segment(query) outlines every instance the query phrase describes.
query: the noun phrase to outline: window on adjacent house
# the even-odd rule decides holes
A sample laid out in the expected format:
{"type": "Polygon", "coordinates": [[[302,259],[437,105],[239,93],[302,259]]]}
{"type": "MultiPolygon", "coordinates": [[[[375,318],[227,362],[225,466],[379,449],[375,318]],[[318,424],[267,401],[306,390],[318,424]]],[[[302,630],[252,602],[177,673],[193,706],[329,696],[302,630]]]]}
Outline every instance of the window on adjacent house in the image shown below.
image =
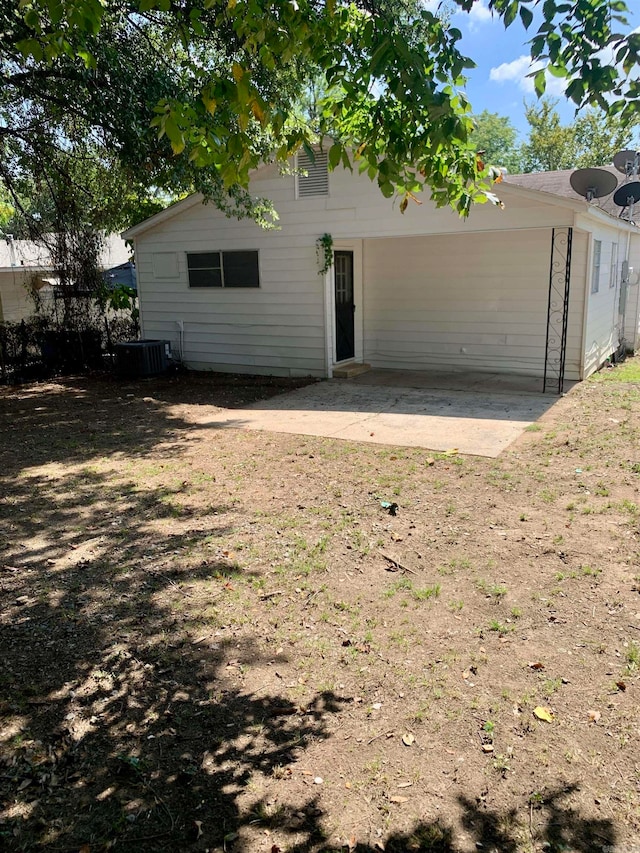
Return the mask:
{"type": "Polygon", "coordinates": [[[592,272],[591,293],[594,294],[599,292],[601,260],[601,254],[602,244],[600,240],[594,240],[593,245],[593,265],[592,272]]]}
{"type": "Polygon", "coordinates": [[[328,157],[326,151],[315,151],[315,157],[313,162],[305,151],[300,151],[297,157],[297,167],[299,171],[297,175],[297,197],[302,198],[318,196],[328,196],[329,183],[328,174],[328,157]]]}
{"type": "Polygon", "coordinates": [[[618,260],[618,243],[612,243],[611,252],[610,280],[610,288],[614,288],[617,284],[618,260]]]}
{"type": "Polygon", "coordinates": [[[219,287],[224,288],[256,288],[260,286],[259,278],[258,251],[227,251],[225,252],[187,253],[187,259],[189,286],[195,288],[219,287]]]}

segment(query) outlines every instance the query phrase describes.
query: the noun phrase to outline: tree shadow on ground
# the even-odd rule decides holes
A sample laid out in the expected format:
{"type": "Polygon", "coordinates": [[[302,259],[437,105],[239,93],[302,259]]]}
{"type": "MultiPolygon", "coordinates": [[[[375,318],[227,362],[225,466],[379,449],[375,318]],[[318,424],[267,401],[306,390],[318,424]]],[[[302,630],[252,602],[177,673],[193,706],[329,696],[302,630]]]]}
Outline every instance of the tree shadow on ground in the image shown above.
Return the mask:
{"type": "MultiPolygon", "coordinates": [[[[139,458],[150,452],[168,457],[184,452],[195,424],[174,412],[173,406],[182,403],[190,404],[197,400],[210,406],[225,406],[226,395],[218,393],[215,386],[207,393],[189,379],[158,386],[151,382],[122,385],[112,380],[94,380],[86,378],[60,380],[53,384],[28,386],[12,389],[0,388],[0,465],[5,477],[16,476],[24,469],[52,462],[81,463],[96,457],[117,457],[125,454],[133,458],[139,458]],[[169,392],[157,397],[153,395],[162,389],[169,392]]],[[[248,397],[261,399],[287,389],[275,389],[267,386],[261,395],[258,387],[248,397]]],[[[236,395],[239,405],[245,403],[245,396],[240,388],[236,395]]]]}
{"type": "MultiPolygon", "coordinates": [[[[297,800],[272,806],[260,793],[260,780],[298,767],[309,745],[330,739],[338,720],[353,699],[326,690],[295,701],[267,675],[261,689],[246,687],[246,672],[252,668],[269,674],[274,650],[251,628],[250,613],[240,630],[228,617],[227,596],[248,603],[256,599],[252,575],[215,550],[206,561],[190,558],[208,536],[230,534],[242,510],[219,503],[187,511],[171,501],[180,487],[139,488],[134,480],[76,465],[128,447],[134,460],[189,426],[156,407],[133,435],[125,431],[130,415],[119,411],[102,432],[87,422],[95,403],[45,395],[19,398],[17,407],[5,412],[5,430],[12,420],[26,440],[4,451],[6,485],[0,503],[0,581],[3,599],[0,629],[0,846],[17,851],[123,851],[242,850],[248,833],[267,828],[286,840],[287,850],[297,853],[349,848],[359,851],[461,851],[457,838],[460,831],[487,850],[520,851],[521,830],[512,813],[494,813],[470,799],[460,798],[461,823],[425,820],[406,832],[337,848],[325,835],[333,817],[321,809],[321,798],[299,790],[297,800]],[[44,461],[60,464],[54,474],[37,470],[44,461]],[[247,793],[258,792],[247,807],[247,793]]],[[[549,850],[591,851],[616,846],[612,823],[586,820],[561,801],[566,791],[550,791],[524,808],[532,810],[532,839],[549,850]]],[[[265,835],[260,849],[273,848],[265,835]]]]}
{"type": "MultiPolygon", "coordinates": [[[[327,737],[327,721],[347,700],[326,691],[298,705],[278,691],[250,692],[243,686],[245,671],[269,660],[261,640],[226,625],[215,604],[249,587],[252,577],[231,561],[215,557],[194,565],[178,557],[211,533],[210,523],[177,535],[160,535],[152,523],[172,513],[164,488],[140,492],[126,483],[114,485],[107,474],[71,472],[65,476],[17,478],[5,494],[3,527],[7,533],[0,563],[5,605],[0,621],[0,647],[3,663],[0,679],[1,839],[16,850],[131,849],[180,850],[197,840],[197,821],[207,825],[208,844],[219,844],[242,823],[236,798],[256,774],[269,776],[276,767],[291,765],[310,741],[327,737]],[[186,597],[200,595],[196,633],[180,606],[186,597]],[[112,526],[114,518],[126,518],[126,526],[112,526]]],[[[226,506],[216,506],[217,533],[225,531],[226,506]]],[[[189,520],[198,526],[197,512],[189,520]]]]}

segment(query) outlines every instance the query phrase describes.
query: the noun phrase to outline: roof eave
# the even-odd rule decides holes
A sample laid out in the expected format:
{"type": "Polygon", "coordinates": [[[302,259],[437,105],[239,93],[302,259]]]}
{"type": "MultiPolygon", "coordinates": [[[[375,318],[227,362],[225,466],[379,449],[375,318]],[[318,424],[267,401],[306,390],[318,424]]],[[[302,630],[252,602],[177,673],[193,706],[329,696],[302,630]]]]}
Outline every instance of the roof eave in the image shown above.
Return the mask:
{"type": "Polygon", "coordinates": [[[202,202],[204,197],[201,193],[193,193],[193,194],[173,204],[161,211],[124,231],[120,235],[123,240],[133,240],[140,234],[155,227],[172,218],[193,206],[202,202]]]}

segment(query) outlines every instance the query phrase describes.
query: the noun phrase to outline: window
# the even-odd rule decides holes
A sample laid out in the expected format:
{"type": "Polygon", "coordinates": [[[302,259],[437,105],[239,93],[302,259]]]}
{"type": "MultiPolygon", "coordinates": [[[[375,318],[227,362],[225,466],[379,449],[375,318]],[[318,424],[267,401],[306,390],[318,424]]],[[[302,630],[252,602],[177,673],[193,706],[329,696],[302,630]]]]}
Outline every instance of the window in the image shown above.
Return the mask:
{"type": "Polygon", "coordinates": [[[601,258],[601,252],[602,244],[600,240],[594,240],[593,245],[593,267],[592,272],[591,293],[594,294],[599,292],[601,258]]]}
{"type": "Polygon", "coordinates": [[[329,183],[328,178],[328,162],[327,151],[314,151],[315,158],[313,163],[305,151],[300,151],[297,157],[297,168],[301,171],[297,176],[297,198],[303,198],[317,196],[328,196],[329,183]]]}
{"type": "Polygon", "coordinates": [[[617,274],[618,266],[618,243],[612,243],[611,252],[610,279],[610,288],[616,287],[618,278],[617,274]]]}
{"type": "Polygon", "coordinates": [[[229,251],[227,252],[187,253],[187,259],[189,286],[193,288],[207,288],[211,287],[234,288],[256,288],[260,286],[259,280],[258,251],[229,251]]]}

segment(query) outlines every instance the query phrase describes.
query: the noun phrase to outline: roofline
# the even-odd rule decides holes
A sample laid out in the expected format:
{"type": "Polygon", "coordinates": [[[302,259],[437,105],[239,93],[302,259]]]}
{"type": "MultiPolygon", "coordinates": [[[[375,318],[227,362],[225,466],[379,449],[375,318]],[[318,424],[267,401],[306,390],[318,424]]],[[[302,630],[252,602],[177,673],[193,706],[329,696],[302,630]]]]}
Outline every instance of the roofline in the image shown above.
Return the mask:
{"type": "Polygon", "coordinates": [[[504,181],[497,186],[495,190],[496,194],[501,193],[505,187],[509,192],[513,192],[535,201],[543,201],[551,205],[571,209],[577,212],[584,212],[587,203],[569,197],[563,196],[543,190],[525,187],[516,183],[510,183],[507,177],[504,181]]]}
{"type": "Polygon", "coordinates": [[[507,178],[500,186],[499,193],[503,187],[509,187],[509,191],[517,191],[526,197],[540,201],[540,196],[544,197],[544,202],[554,205],[571,209],[580,214],[585,214],[598,221],[611,225],[616,225],[623,230],[632,233],[638,233],[638,226],[632,224],[585,200],[581,200],[559,195],[543,190],[534,189],[509,182],[507,178]]]}
{"type": "Polygon", "coordinates": [[[55,272],[55,267],[51,266],[36,265],[16,264],[17,265],[4,266],[0,266],[0,273],[21,271],[34,273],[39,272],[55,272]]]}
{"type": "Polygon", "coordinates": [[[171,205],[148,218],[124,231],[120,235],[123,240],[131,240],[136,238],[140,234],[170,219],[193,206],[204,201],[204,196],[200,193],[194,193],[171,205]]]}
{"type": "MultiPolygon", "coordinates": [[[[508,195],[513,193],[538,202],[542,201],[550,205],[572,210],[577,213],[593,216],[596,220],[618,225],[623,230],[636,233],[638,228],[622,220],[584,200],[573,199],[543,190],[528,188],[515,183],[510,183],[508,177],[496,189],[501,194],[505,189],[508,195]]],[[[141,234],[169,220],[199,203],[204,202],[204,196],[200,192],[192,194],[124,231],[119,235],[125,240],[133,240],[141,234]]]]}
{"type": "Polygon", "coordinates": [[[587,216],[595,220],[611,226],[616,226],[621,230],[633,234],[639,233],[639,227],[635,224],[623,219],[614,216],[608,212],[596,206],[587,203],[585,212],[587,216]]]}

